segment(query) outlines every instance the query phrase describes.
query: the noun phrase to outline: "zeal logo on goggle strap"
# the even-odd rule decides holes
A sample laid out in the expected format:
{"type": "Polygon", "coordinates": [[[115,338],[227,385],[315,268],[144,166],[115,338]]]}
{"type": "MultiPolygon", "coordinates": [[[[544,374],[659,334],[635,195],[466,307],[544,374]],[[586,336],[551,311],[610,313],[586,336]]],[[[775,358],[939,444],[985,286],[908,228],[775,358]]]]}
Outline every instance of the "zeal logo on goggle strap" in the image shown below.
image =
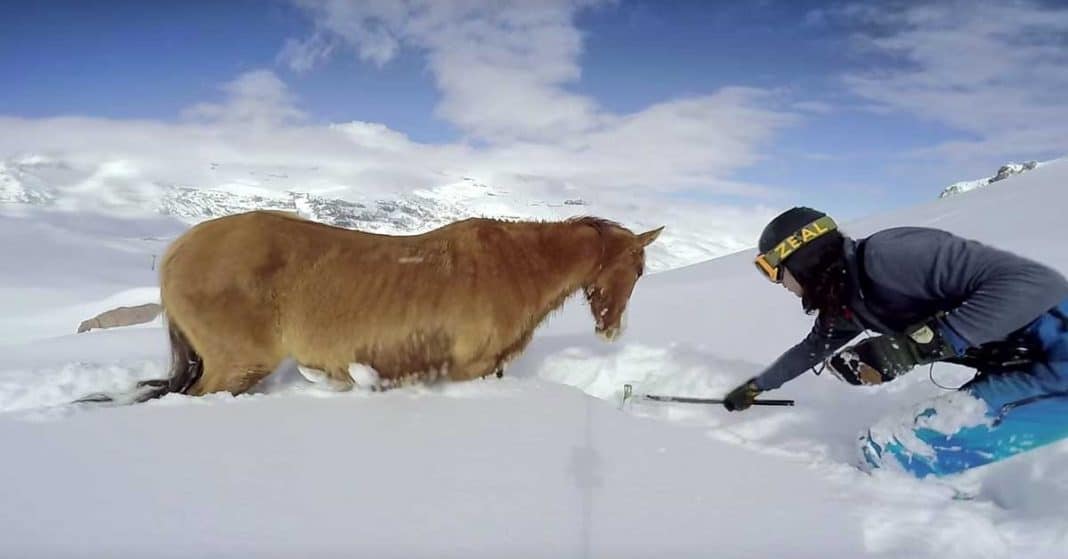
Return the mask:
{"type": "Polygon", "coordinates": [[[783,240],[770,251],[757,256],[756,263],[759,269],[774,281],[781,281],[781,275],[779,271],[779,265],[789,256],[807,243],[837,228],[836,223],[828,216],[824,216],[803,227],[783,240]]]}

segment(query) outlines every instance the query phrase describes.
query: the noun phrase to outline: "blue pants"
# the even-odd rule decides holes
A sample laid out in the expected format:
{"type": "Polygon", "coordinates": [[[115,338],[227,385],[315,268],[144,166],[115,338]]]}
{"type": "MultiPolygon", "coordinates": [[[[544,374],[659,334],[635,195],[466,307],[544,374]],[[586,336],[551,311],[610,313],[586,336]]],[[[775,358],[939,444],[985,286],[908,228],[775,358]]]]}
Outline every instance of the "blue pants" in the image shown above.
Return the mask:
{"type": "Polygon", "coordinates": [[[956,392],[930,400],[904,415],[885,419],[860,437],[861,453],[866,466],[901,468],[918,477],[947,475],[992,462],[1068,437],[1068,300],[1024,327],[1022,335],[1042,347],[1042,360],[1013,370],[989,370],[956,392]]]}

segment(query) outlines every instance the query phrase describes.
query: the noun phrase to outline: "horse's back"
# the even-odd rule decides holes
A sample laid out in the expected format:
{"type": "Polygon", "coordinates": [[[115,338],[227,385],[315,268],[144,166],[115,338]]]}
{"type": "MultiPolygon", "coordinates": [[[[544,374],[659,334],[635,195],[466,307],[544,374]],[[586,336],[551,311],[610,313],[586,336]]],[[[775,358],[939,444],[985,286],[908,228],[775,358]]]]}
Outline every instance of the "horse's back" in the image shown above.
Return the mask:
{"type": "Polygon", "coordinates": [[[294,269],[308,266],[306,261],[331,242],[328,231],[311,232],[307,227],[315,223],[277,212],[250,212],[207,221],[193,227],[173,243],[165,255],[160,270],[161,297],[169,315],[203,314],[203,309],[223,308],[236,313],[248,313],[248,307],[268,305],[272,306],[279,282],[294,269]]]}
{"type": "Polygon", "coordinates": [[[306,220],[297,215],[278,211],[255,211],[217,218],[197,224],[175,241],[165,255],[161,269],[164,276],[178,265],[175,261],[195,257],[200,265],[225,258],[227,262],[237,265],[264,252],[276,249],[278,245],[300,243],[319,238],[321,243],[334,242],[344,230],[306,220]]]}

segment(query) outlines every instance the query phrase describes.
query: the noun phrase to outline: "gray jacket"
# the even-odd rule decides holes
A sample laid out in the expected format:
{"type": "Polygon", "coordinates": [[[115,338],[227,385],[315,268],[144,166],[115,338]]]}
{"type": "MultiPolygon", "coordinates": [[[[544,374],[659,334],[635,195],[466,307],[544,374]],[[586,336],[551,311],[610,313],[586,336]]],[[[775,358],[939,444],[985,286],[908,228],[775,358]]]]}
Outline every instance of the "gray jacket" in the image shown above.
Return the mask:
{"type": "Polygon", "coordinates": [[[944,333],[969,347],[1004,339],[1068,297],[1068,282],[1060,273],[1034,261],[935,229],[910,227],[884,230],[865,239],[844,241],[847,265],[848,307],[853,317],[832,319],[818,316],[808,336],[781,356],[756,378],[757,387],[766,390],[777,388],[819,363],[866,329],[885,334],[896,334],[941,312],[945,313],[944,326],[951,331],[944,333]]]}

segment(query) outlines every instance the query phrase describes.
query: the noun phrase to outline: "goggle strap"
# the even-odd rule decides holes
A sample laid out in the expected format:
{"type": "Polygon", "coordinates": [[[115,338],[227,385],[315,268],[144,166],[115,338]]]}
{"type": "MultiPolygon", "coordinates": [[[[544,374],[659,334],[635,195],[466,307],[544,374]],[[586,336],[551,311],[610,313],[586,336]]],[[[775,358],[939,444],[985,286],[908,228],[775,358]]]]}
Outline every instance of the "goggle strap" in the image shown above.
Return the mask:
{"type": "Polygon", "coordinates": [[[779,269],[777,266],[773,266],[769,264],[763,255],[758,255],[755,260],[755,262],[759,269],[772,281],[779,281],[779,269]]]}

